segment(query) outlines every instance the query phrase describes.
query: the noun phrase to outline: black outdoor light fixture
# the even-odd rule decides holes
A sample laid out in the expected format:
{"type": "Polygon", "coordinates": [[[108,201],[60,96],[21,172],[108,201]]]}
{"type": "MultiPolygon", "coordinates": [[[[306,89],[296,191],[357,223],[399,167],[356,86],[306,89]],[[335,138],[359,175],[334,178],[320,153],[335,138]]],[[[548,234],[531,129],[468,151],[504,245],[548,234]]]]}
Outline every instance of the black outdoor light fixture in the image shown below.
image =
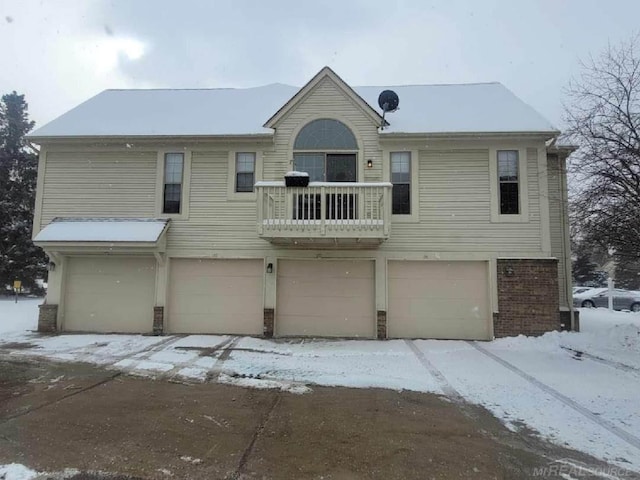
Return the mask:
{"type": "Polygon", "coordinates": [[[368,159],[367,162],[367,168],[371,168],[373,167],[373,163],[372,159],[368,159]]]}
{"type": "Polygon", "coordinates": [[[267,273],[273,273],[273,263],[268,263],[266,270],[267,273]]]}

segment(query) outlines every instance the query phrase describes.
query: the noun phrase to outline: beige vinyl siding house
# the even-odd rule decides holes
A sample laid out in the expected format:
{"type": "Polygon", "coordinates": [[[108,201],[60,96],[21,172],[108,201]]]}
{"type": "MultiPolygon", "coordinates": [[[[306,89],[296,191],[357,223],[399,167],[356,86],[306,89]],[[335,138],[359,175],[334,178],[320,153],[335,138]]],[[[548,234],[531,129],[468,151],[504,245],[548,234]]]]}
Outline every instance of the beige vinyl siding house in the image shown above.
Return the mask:
{"type": "Polygon", "coordinates": [[[521,333],[537,334],[571,324],[567,268],[569,261],[564,162],[570,151],[547,146],[560,133],[500,84],[392,87],[400,95],[400,109],[383,117],[374,99],[384,87],[351,87],[327,67],[300,89],[277,84],[256,89],[217,91],[107,91],[33,133],[30,140],[41,144],[34,238],[50,256],[49,290],[40,318],[40,329],[72,331],[242,334],[246,335],[387,338],[412,337],[482,339],[521,333]],[[285,187],[283,177],[299,166],[313,178],[307,187],[285,187]],[[536,301],[505,287],[520,279],[523,290],[535,274],[536,301]],[[459,115],[441,109],[459,95],[463,108],[459,115]],[[158,115],[158,107],[169,115],[192,118],[176,125],[158,115]],[[85,233],[111,227],[109,241],[85,233]],[[130,223],[141,222],[139,238],[127,234],[130,223]],[[498,152],[509,151],[510,164],[498,164],[498,152]],[[515,213],[503,214],[505,202],[516,202],[515,213]],[[150,231],[158,218],[168,223],[161,231],[150,231]],[[122,113],[104,106],[122,101],[122,113]],[[155,104],[153,116],[144,106],[155,104]],[[539,309],[541,294],[547,308],[539,309]]]}

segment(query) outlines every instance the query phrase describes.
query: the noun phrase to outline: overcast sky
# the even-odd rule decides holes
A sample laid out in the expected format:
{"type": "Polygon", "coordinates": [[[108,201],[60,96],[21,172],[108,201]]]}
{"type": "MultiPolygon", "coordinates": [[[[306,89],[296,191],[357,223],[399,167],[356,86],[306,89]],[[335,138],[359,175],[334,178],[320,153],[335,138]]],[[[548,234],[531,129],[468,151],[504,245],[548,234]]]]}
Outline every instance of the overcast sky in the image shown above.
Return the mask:
{"type": "Polygon", "coordinates": [[[579,74],[579,60],[640,32],[640,0],[459,1],[289,0],[254,1],[130,0],[0,0],[0,44],[2,48],[0,71],[0,94],[15,90],[26,95],[32,117],[40,126],[106,88],[156,88],[247,87],[279,82],[300,86],[325,65],[329,65],[350,85],[382,85],[500,81],[555,124],[562,128],[562,90],[572,76],[579,74]]]}

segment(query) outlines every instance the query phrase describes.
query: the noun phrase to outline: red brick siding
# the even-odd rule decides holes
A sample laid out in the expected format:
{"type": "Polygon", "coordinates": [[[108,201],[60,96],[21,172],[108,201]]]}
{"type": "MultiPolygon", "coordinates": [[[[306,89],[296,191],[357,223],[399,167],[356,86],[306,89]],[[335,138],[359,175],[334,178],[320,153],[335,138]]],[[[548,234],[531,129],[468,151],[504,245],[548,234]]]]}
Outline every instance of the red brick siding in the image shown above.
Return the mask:
{"type": "Polygon", "coordinates": [[[560,329],[559,295],[558,284],[558,262],[554,259],[498,259],[497,264],[498,298],[498,315],[494,316],[494,337],[516,336],[520,334],[529,335],[540,335],[546,332],[560,329]]]}

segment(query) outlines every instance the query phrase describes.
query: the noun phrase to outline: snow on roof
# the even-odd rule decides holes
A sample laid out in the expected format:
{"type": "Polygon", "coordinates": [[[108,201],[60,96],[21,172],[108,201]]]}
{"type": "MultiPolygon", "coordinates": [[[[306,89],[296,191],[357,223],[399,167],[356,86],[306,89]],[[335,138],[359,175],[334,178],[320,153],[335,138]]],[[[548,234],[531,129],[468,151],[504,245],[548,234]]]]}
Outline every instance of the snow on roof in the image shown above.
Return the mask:
{"type": "Polygon", "coordinates": [[[377,106],[378,96],[382,90],[391,89],[397,93],[400,101],[399,108],[396,112],[386,114],[385,119],[390,123],[390,127],[383,130],[388,133],[477,133],[528,132],[556,132],[556,128],[538,112],[515,95],[500,82],[488,83],[431,85],[414,85],[383,87],[354,87],[355,91],[372,106],[377,106]]]}
{"type": "Polygon", "coordinates": [[[36,235],[34,242],[157,242],[170,220],[164,219],[79,218],[56,218],[36,235]]]}
{"type": "MultiPolygon", "coordinates": [[[[30,137],[97,136],[197,136],[271,134],[272,130],[261,126],[297,93],[298,87],[280,84],[272,84],[260,87],[243,89],[144,90],[106,90],[33,132],[30,137]]],[[[399,96],[400,102],[398,111],[385,115],[390,126],[384,129],[384,133],[447,133],[556,132],[551,123],[500,83],[480,83],[476,84],[381,86],[354,87],[355,91],[378,112],[377,97],[383,89],[393,89],[399,96]]]]}

